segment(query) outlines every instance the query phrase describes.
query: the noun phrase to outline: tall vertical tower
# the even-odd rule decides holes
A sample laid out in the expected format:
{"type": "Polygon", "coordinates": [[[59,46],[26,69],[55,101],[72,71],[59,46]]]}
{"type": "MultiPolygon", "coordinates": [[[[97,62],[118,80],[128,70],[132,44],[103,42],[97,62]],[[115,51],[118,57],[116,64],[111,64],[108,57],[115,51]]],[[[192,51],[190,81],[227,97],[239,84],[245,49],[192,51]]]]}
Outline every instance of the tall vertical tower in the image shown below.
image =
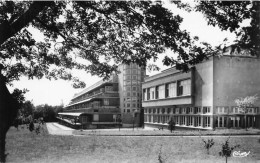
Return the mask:
{"type": "Polygon", "coordinates": [[[125,127],[130,126],[134,123],[136,124],[140,124],[140,113],[142,106],[142,89],[141,84],[144,80],[144,78],[146,74],[145,67],[140,67],[136,64],[130,63],[132,64],[126,65],[128,64],[123,64],[119,66],[119,71],[121,72],[118,76],[119,91],[120,101],[120,105],[122,120],[122,122],[125,127]]]}

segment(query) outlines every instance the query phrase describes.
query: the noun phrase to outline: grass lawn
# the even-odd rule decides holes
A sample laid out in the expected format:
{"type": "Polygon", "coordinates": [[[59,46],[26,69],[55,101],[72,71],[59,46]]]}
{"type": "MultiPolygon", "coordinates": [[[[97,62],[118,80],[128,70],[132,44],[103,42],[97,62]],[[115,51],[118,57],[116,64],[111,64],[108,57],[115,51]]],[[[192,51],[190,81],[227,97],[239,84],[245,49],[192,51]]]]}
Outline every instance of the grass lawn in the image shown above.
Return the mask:
{"type": "Polygon", "coordinates": [[[79,130],[75,130],[74,129],[73,134],[78,135],[91,135],[94,133],[98,135],[112,135],[110,136],[117,135],[141,135],[139,136],[146,135],[152,135],[157,136],[164,135],[168,136],[175,135],[204,135],[202,136],[211,135],[227,135],[225,136],[234,135],[252,135],[252,134],[256,135],[260,135],[260,130],[258,129],[254,129],[250,128],[247,132],[245,129],[219,129],[212,131],[214,130],[196,130],[178,129],[173,131],[172,133],[167,129],[160,130],[156,128],[153,130],[147,130],[140,128],[136,128],[133,130],[130,128],[126,129],[122,128],[119,133],[119,129],[114,129],[110,131],[104,130],[82,130],[84,131],[79,130]]]}
{"type": "MultiPolygon", "coordinates": [[[[6,152],[9,153],[7,157],[7,162],[44,162],[48,163],[65,162],[71,162],[75,163],[82,162],[129,162],[133,163],[140,162],[146,162],[157,163],[159,152],[161,146],[162,159],[166,162],[175,163],[184,162],[225,162],[225,158],[219,156],[218,153],[221,149],[221,145],[227,138],[213,137],[215,144],[210,150],[210,154],[208,155],[203,147],[203,143],[199,137],[130,137],[126,136],[116,137],[108,137],[98,136],[94,134],[89,136],[58,136],[50,135],[46,132],[39,135],[30,132],[26,129],[19,129],[18,132],[15,128],[11,128],[8,133],[7,140],[6,152]]],[[[235,150],[243,152],[250,152],[249,156],[242,158],[230,157],[227,162],[260,162],[260,138],[248,138],[230,137],[230,145],[235,145],[240,144],[241,147],[235,150]]]]}

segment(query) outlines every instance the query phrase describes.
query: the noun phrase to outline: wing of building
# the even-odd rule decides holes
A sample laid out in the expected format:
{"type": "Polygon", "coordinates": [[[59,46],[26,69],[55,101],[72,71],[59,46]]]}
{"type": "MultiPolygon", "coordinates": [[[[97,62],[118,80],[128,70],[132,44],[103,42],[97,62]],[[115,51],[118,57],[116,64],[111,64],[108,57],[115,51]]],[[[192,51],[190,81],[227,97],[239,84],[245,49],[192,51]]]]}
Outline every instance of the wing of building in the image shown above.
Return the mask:
{"type": "Polygon", "coordinates": [[[119,124],[125,126],[139,125],[143,124],[143,116],[140,116],[141,110],[142,95],[141,84],[144,80],[145,72],[145,68],[140,67],[135,64],[128,65],[120,65],[119,67],[120,75],[112,75],[110,79],[106,81],[102,80],[87,88],[73,97],[69,105],[66,106],[63,113],[59,113],[59,118],[61,123],[69,125],[76,128],[101,128],[114,127],[119,124]]]}
{"type": "MultiPolygon", "coordinates": [[[[211,57],[205,61],[192,67],[189,72],[185,73],[177,70],[173,67],[163,71],[157,75],[146,77],[145,68],[137,66],[136,64],[124,65],[119,66],[120,75],[112,75],[110,79],[106,81],[101,80],[90,87],[75,95],[70,104],[65,107],[64,112],[59,114],[62,123],[68,124],[77,128],[99,128],[112,127],[119,124],[125,126],[140,125],[144,124],[147,126],[167,126],[170,120],[174,120],[176,126],[184,128],[203,129],[210,129],[222,127],[245,127],[245,121],[244,116],[235,105],[235,99],[240,97],[251,96],[256,94],[260,95],[260,59],[255,57],[250,56],[249,51],[243,50],[233,50],[229,46],[217,56],[211,57]]],[[[255,103],[255,107],[250,108],[246,120],[247,126],[260,128],[260,113],[259,108],[260,104],[260,100],[255,103]]]]}
{"type": "MultiPolygon", "coordinates": [[[[178,127],[188,128],[211,129],[221,127],[244,127],[245,125],[244,114],[240,113],[239,109],[236,107],[235,100],[240,97],[251,96],[256,94],[260,95],[260,59],[255,57],[249,56],[248,51],[235,52],[230,54],[231,49],[227,48],[220,56],[211,57],[207,60],[191,68],[190,72],[183,73],[173,68],[168,69],[156,75],[146,78],[142,85],[143,97],[142,105],[144,109],[144,121],[146,126],[167,126],[167,122],[171,119],[173,119],[178,127]]],[[[260,128],[260,113],[259,111],[260,101],[256,101],[255,107],[250,108],[248,113],[246,122],[248,127],[255,127],[260,128]]]]}

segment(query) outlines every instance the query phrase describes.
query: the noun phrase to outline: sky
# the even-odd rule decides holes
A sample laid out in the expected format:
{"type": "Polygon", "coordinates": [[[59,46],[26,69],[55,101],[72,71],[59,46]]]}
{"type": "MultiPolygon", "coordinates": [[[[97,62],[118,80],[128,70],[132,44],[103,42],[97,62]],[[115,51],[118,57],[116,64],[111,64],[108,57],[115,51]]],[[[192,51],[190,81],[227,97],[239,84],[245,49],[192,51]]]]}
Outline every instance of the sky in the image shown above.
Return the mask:
{"type": "MultiPolygon", "coordinates": [[[[18,81],[13,82],[13,87],[8,86],[11,93],[14,88],[24,89],[25,88],[30,91],[25,94],[26,100],[32,101],[35,106],[43,104],[53,105],[53,106],[62,104],[67,105],[70,101],[74,94],[83,90],[81,89],[73,89],[71,81],[57,80],[39,79],[41,80],[35,79],[29,81],[27,77],[23,77],[18,81]]],[[[225,38],[228,38],[231,42],[235,39],[235,35],[230,33],[226,31],[222,31],[216,27],[208,26],[202,14],[193,12],[189,13],[182,10],[178,9],[172,4],[166,2],[165,6],[175,14],[179,14],[183,18],[183,22],[180,27],[181,29],[185,29],[190,32],[191,36],[198,36],[200,39],[200,41],[204,41],[209,43],[213,46],[216,46],[222,43],[225,38]]],[[[96,76],[92,76],[83,71],[75,71],[76,76],[77,76],[86,83],[86,88],[102,79],[96,76]]],[[[170,67],[163,66],[161,61],[164,55],[172,54],[171,50],[166,50],[165,54],[160,55],[158,60],[156,63],[161,69],[159,70],[163,70],[170,67]]],[[[29,29],[35,38],[40,38],[42,37],[37,30],[33,29],[29,29]]],[[[156,71],[157,72],[147,72],[148,75],[153,75],[160,72],[156,71]]]]}

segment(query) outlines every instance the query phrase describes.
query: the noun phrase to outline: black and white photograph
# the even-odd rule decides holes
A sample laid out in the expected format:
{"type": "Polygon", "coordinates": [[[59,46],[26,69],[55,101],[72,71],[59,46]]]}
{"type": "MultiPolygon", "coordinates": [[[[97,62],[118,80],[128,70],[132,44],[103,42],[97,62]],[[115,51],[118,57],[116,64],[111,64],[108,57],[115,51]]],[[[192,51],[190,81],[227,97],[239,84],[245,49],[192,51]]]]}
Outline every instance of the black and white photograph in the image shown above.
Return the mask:
{"type": "Polygon", "coordinates": [[[52,1],[14,1],[0,0],[0,163],[173,163],[260,163],[260,1],[196,0],[139,0],[109,1],[105,0],[79,1],[60,0],[52,1]]]}

